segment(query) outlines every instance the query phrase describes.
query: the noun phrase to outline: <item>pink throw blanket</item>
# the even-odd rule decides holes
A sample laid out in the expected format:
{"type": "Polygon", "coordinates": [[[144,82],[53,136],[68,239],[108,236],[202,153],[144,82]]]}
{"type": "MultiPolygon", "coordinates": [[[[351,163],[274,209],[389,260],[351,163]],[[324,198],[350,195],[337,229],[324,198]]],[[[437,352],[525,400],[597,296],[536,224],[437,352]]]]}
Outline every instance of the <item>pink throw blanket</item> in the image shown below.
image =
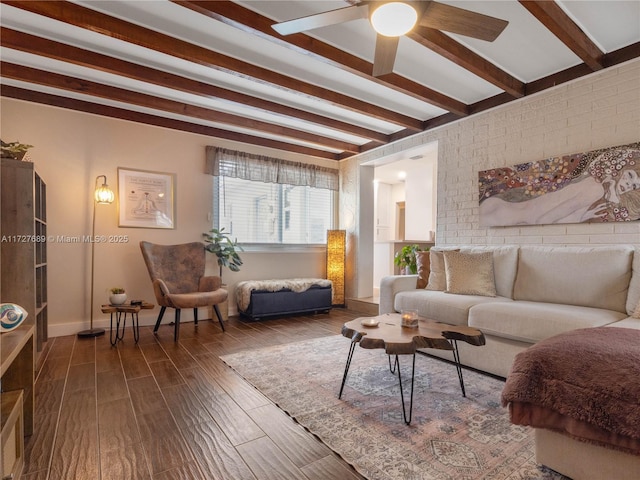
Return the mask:
{"type": "Polygon", "coordinates": [[[600,327],[574,330],[544,340],[517,355],[502,393],[502,403],[509,406],[512,423],[555,430],[583,440],[610,446],[640,455],[640,330],[610,327],[600,327]]]}

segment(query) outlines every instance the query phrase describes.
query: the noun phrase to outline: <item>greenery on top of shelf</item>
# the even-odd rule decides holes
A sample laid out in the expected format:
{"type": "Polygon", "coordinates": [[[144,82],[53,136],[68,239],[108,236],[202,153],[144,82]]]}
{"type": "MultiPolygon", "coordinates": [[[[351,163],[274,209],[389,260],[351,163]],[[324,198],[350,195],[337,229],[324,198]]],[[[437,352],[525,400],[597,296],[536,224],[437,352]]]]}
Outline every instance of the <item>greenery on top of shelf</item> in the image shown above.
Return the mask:
{"type": "Polygon", "coordinates": [[[32,145],[24,144],[17,142],[19,141],[6,143],[0,139],[0,156],[3,158],[10,158],[18,160],[22,160],[28,149],[33,147],[32,145]]]}

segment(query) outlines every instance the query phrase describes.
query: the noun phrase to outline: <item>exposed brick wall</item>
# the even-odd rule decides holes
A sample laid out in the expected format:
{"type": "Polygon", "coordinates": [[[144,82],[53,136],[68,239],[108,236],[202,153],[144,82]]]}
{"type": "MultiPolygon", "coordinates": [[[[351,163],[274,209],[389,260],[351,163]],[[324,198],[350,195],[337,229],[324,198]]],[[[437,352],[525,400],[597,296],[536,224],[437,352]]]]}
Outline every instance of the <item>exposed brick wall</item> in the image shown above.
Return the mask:
{"type": "Polygon", "coordinates": [[[640,222],[609,224],[577,224],[487,228],[479,228],[477,171],[640,141],[640,60],[635,60],[559,86],[477,115],[395,143],[350,159],[347,168],[354,168],[363,162],[434,141],[438,141],[438,202],[436,244],[602,244],[625,243],[640,244],[640,222]]]}

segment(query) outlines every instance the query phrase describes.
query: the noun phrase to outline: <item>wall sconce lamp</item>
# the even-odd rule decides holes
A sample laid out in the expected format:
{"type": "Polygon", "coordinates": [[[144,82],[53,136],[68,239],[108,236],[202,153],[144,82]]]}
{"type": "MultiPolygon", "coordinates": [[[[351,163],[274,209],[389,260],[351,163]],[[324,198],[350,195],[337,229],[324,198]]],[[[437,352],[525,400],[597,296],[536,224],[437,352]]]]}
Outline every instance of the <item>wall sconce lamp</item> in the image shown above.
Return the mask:
{"type": "Polygon", "coordinates": [[[345,263],[346,253],[346,230],[327,230],[327,279],[332,281],[333,287],[333,294],[332,305],[337,306],[345,306],[345,263]]]}
{"type": "Polygon", "coordinates": [[[107,177],[103,175],[96,176],[93,206],[92,222],[91,249],[91,277],[90,300],[90,329],[78,332],[78,337],[96,337],[104,334],[105,330],[101,328],[93,328],[94,297],[94,269],[95,247],[95,228],[96,204],[112,204],[115,198],[114,193],[107,184],[107,177]],[[102,185],[99,184],[100,179],[103,179],[102,185]]]}

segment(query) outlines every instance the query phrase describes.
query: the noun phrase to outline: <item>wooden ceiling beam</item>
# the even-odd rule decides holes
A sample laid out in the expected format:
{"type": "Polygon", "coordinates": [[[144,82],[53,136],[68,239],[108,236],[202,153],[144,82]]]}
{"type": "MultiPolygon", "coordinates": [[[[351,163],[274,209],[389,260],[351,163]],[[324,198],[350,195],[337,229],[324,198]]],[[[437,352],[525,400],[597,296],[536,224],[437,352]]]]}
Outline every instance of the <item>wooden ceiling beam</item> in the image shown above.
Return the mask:
{"type": "Polygon", "coordinates": [[[406,36],[423,46],[431,50],[503,90],[515,98],[519,98],[525,95],[524,83],[499,68],[487,60],[445,34],[438,30],[421,26],[417,26],[410,32],[406,36]]]}
{"type": "Polygon", "coordinates": [[[604,53],[562,9],[555,1],[545,0],[519,0],[521,5],[526,9],[594,71],[600,70],[605,66],[603,61],[604,53]]]}
{"type": "Polygon", "coordinates": [[[26,2],[15,0],[3,0],[2,3],[104,35],[211,68],[239,76],[252,78],[258,81],[283,87],[296,94],[311,96],[345,109],[420,132],[421,120],[324,88],[263,68],[153,30],[65,1],[47,1],[35,0],[26,2]]]}
{"type": "Polygon", "coordinates": [[[197,134],[210,137],[222,139],[305,155],[334,160],[339,160],[342,155],[318,149],[226,130],[218,128],[129,110],[117,107],[103,105],[85,101],[44,93],[3,84],[0,88],[0,96],[72,110],[112,118],[197,134]]]}
{"type": "Polygon", "coordinates": [[[446,110],[455,112],[463,116],[467,114],[467,105],[460,101],[429,88],[400,75],[393,73],[378,77],[372,77],[373,64],[351,54],[303,33],[299,33],[283,36],[279,34],[271,27],[275,22],[271,19],[230,1],[206,1],[172,0],[172,2],[250,34],[268,40],[305,55],[313,55],[314,59],[341,69],[366,80],[395,90],[403,94],[446,110]]]}
{"type": "Polygon", "coordinates": [[[3,46],[21,51],[78,65],[176,90],[209,98],[220,99],[256,108],[279,115],[299,119],[363,138],[378,144],[388,143],[389,135],[302,110],[234,91],[130,62],[7,28],[0,26],[0,36],[3,46]]]}
{"type": "Polygon", "coordinates": [[[283,126],[244,117],[203,107],[132,91],[121,88],[29,67],[14,64],[2,61],[0,67],[3,77],[77,93],[130,104],[180,115],[188,116],[211,122],[220,123],[301,141],[311,143],[331,149],[358,153],[360,146],[283,126]]]}

